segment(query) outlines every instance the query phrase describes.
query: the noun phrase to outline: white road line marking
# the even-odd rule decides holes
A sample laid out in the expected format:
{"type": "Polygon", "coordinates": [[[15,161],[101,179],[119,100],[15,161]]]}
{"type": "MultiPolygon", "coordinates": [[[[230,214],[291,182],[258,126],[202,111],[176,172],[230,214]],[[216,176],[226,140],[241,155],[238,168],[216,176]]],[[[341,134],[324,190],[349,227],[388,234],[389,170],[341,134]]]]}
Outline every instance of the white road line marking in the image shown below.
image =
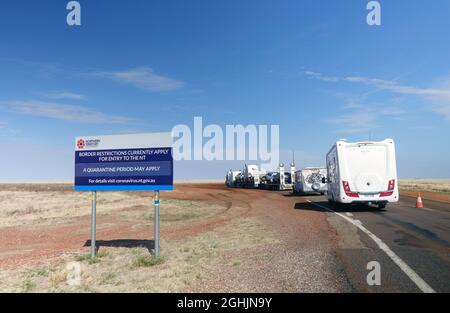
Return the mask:
{"type": "Polygon", "coordinates": [[[350,218],[327,207],[308,200],[311,203],[321,208],[325,209],[338,215],[345,219],[357,227],[362,231],[368,235],[378,246],[382,250],[390,257],[393,262],[397,264],[400,268],[416,285],[422,292],[427,293],[436,293],[415,271],[410,267],[398,256],[380,239],[366,228],[362,224],[359,220],[356,221],[350,218]]]}
{"type": "Polygon", "coordinates": [[[345,214],[350,217],[354,216],[353,215],[352,213],[348,212],[345,213],[345,214]]]}

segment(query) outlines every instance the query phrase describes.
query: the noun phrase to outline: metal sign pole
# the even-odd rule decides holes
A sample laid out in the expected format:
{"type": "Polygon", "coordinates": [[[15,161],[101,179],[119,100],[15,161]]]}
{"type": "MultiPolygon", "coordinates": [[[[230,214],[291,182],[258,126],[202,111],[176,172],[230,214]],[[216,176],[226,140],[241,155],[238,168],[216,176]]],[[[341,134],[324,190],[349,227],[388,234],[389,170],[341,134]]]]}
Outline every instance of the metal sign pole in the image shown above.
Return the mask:
{"type": "Polygon", "coordinates": [[[91,258],[95,258],[96,254],[96,191],[92,191],[92,203],[91,222],[91,258]]]}
{"type": "Polygon", "coordinates": [[[160,255],[159,236],[159,208],[160,204],[159,195],[159,190],[154,191],[154,250],[155,256],[159,256],[160,255]]]}

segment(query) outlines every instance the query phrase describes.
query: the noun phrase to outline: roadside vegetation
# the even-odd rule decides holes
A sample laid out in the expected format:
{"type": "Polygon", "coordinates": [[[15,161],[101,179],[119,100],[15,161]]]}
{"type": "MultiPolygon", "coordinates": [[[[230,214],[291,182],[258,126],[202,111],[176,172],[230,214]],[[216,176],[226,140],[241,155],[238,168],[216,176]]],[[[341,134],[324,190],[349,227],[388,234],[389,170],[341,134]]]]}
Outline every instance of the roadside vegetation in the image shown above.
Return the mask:
{"type": "MultiPolygon", "coordinates": [[[[0,226],[12,226],[23,225],[63,223],[71,218],[78,217],[90,214],[91,206],[91,193],[87,192],[78,192],[71,190],[67,190],[59,185],[54,185],[55,189],[39,188],[35,190],[28,188],[22,190],[18,190],[7,185],[0,184],[0,226]]],[[[127,207],[148,206],[149,198],[135,196],[131,193],[121,192],[102,192],[98,194],[97,199],[99,206],[99,214],[107,214],[127,207]]]]}
{"type": "MultiPolygon", "coordinates": [[[[205,275],[224,260],[224,256],[228,253],[236,254],[240,250],[248,248],[267,245],[271,240],[263,226],[254,220],[244,219],[230,223],[213,232],[206,232],[193,237],[180,240],[165,240],[161,242],[162,250],[162,255],[158,257],[152,256],[146,247],[121,248],[109,248],[105,251],[100,251],[94,260],[87,254],[66,255],[64,263],[37,267],[19,271],[3,272],[0,277],[7,286],[0,287],[1,291],[24,292],[175,292],[188,291],[196,285],[202,283],[205,275]],[[66,265],[74,261],[79,262],[81,271],[80,285],[72,286],[67,283],[67,278],[70,272],[66,265]]],[[[240,265],[242,261],[235,257],[226,265],[235,267],[240,265]]]]}
{"type": "Polygon", "coordinates": [[[406,179],[402,180],[399,180],[399,188],[402,190],[415,191],[428,192],[439,193],[443,193],[450,194],[450,179],[406,179]]]}
{"type": "MultiPolygon", "coordinates": [[[[198,228],[189,228],[188,232],[172,237],[162,236],[160,257],[155,257],[151,247],[146,240],[124,239],[119,246],[100,246],[97,256],[91,260],[88,246],[78,252],[63,254],[59,259],[48,264],[31,265],[13,270],[0,270],[0,291],[9,292],[174,292],[195,290],[195,286],[203,284],[207,274],[224,264],[230,267],[239,267],[245,260],[239,258],[240,252],[250,248],[261,247],[261,251],[269,244],[274,243],[276,236],[271,236],[268,228],[256,217],[238,217],[246,211],[246,207],[232,206],[218,202],[163,199],[161,205],[161,222],[165,229],[171,229],[175,232],[184,227],[199,224],[198,228]],[[80,268],[80,284],[72,285],[68,283],[68,277],[74,274],[69,265],[75,263],[80,268]],[[212,227],[202,228],[212,219],[216,220],[219,215],[219,222],[212,227]],[[232,258],[226,257],[232,254],[232,258]]],[[[88,194],[62,190],[48,190],[36,192],[31,190],[21,191],[16,190],[8,191],[0,189],[0,227],[19,224],[24,216],[27,227],[44,223],[61,223],[68,218],[73,219],[90,213],[88,194]],[[33,202],[37,213],[27,208],[33,202]],[[18,201],[10,202],[15,197],[18,201]]],[[[149,198],[137,193],[99,193],[99,214],[110,215],[122,223],[129,223],[136,229],[148,229],[153,213],[149,198]]],[[[89,229],[82,229],[89,239],[89,229]]],[[[97,228],[101,229],[102,223],[97,228]]]]}

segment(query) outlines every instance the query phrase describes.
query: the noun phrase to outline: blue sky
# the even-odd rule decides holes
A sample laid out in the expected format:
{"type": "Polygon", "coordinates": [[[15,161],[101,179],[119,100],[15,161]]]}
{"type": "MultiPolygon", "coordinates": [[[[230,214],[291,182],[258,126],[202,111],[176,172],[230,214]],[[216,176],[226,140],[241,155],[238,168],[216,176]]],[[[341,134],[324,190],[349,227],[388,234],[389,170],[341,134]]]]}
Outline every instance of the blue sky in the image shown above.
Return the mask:
{"type": "MultiPolygon", "coordinates": [[[[424,1],[382,1],[382,26],[372,28],[366,24],[366,0],[330,1],[166,1],[79,1],[82,8],[82,26],[69,27],[66,23],[66,1],[30,1],[3,1],[0,7],[0,180],[70,180],[73,176],[73,141],[75,136],[84,135],[168,131],[176,124],[192,125],[194,116],[202,116],[205,124],[279,124],[282,158],[290,158],[290,150],[296,150],[296,161],[299,166],[323,164],[326,153],[336,139],[343,138],[350,140],[395,138],[399,176],[404,178],[423,177],[450,177],[450,139],[450,45],[450,2],[446,0],[424,1]]],[[[203,173],[183,170],[184,166],[177,166],[176,177],[224,177],[223,169],[233,166],[225,162],[218,167],[203,166],[203,173]]]]}

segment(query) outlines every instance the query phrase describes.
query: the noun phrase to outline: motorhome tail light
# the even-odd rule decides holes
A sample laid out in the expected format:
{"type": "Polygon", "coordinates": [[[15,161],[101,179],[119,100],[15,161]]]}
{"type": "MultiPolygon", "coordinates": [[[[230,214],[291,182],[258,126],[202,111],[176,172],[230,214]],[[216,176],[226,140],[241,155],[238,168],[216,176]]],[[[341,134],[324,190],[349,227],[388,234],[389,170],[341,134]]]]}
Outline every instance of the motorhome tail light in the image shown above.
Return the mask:
{"type": "Polygon", "coordinates": [[[342,184],[343,182],[343,187],[346,195],[350,197],[358,198],[359,197],[358,193],[352,192],[350,188],[349,183],[348,181],[343,181],[342,184]]]}
{"type": "Polygon", "coordinates": [[[393,179],[389,181],[389,189],[387,190],[392,191],[393,191],[395,187],[395,179],[393,179]]]}
{"type": "Polygon", "coordinates": [[[391,196],[393,194],[395,187],[395,179],[391,179],[393,180],[389,180],[388,187],[388,191],[384,192],[382,192],[380,193],[380,197],[384,197],[391,196]]]}

